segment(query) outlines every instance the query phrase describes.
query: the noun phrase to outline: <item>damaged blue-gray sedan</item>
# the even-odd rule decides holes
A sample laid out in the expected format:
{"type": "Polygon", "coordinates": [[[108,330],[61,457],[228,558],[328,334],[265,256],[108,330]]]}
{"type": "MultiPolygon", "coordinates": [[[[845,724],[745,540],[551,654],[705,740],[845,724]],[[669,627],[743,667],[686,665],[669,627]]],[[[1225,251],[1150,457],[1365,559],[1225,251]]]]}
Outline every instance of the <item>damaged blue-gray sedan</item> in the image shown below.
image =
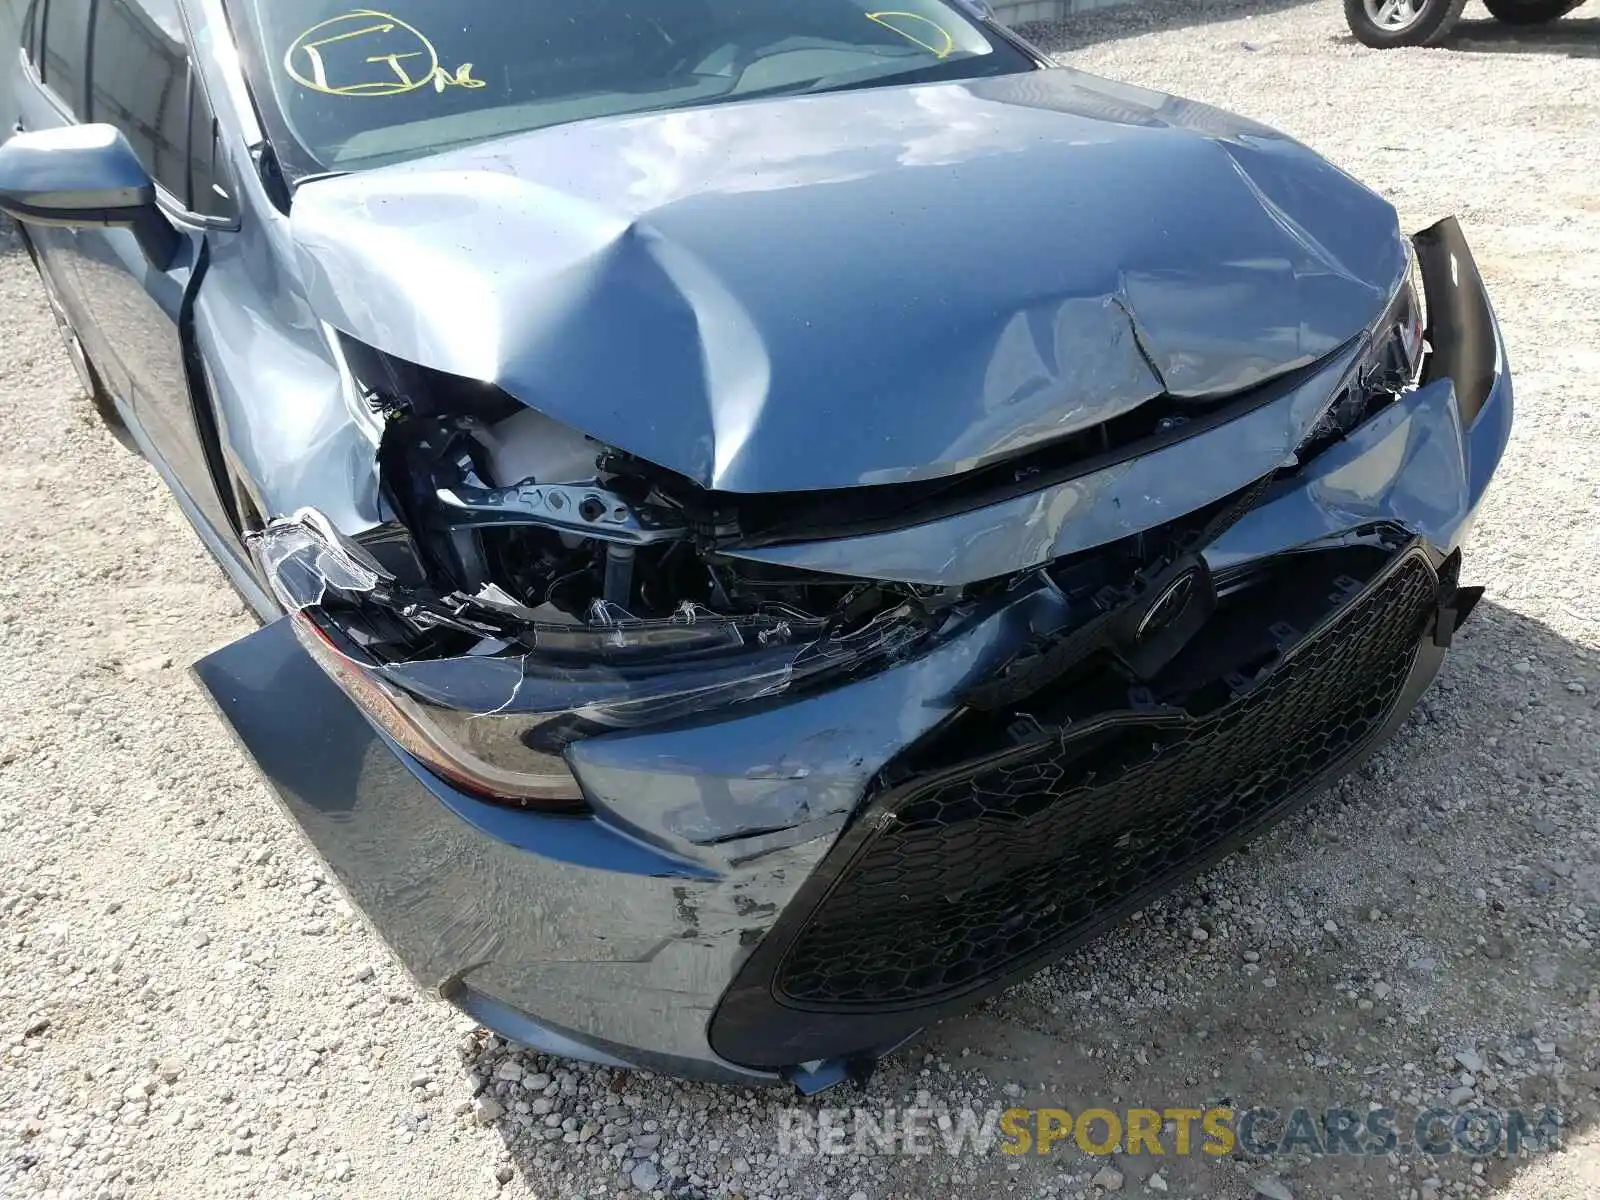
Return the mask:
{"type": "Polygon", "coordinates": [[[323,0],[35,0],[23,28],[11,101],[22,131],[0,148],[0,205],[20,223],[89,394],[154,465],[264,627],[198,664],[198,677],[293,819],[416,980],[508,1038],[557,1054],[723,1080],[791,1080],[806,1090],[857,1074],[930,1023],[1051,962],[1276,821],[1386,738],[1427,686],[1480,591],[1462,584],[1460,547],[1508,439],[1513,401],[1501,340],[1473,259],[1454,220],[1403,237],[1391,206],[1293,140],[1216,109],[1058,68],[967,0],[904,0],[888,12],[841,0],[592,0],[582,5],[396,0],[388,11],[323,0]]]}

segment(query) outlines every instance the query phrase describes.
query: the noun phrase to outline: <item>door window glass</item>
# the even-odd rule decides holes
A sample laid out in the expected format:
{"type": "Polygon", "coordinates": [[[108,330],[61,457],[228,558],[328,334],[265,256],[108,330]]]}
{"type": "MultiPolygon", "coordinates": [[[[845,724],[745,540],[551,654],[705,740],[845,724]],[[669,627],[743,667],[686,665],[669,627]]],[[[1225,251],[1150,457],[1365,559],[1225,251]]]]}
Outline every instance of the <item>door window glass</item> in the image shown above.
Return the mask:
{"type": "Polygon", "coordinates": [[[121,130],[152,177],[182,203],[188,204],[187,140],[190,121],[188,63],[181,23],[173,0],[98,0],[95,17],[91,120],[112,124],[121,130]]]}
{"type": "Polygon", "coordinates": [[[44,39],[43,74],[44,82],[76,116],[84,113],[84,93],[89,27],[90,0],[53,0],[46,15],[44,39]]]}

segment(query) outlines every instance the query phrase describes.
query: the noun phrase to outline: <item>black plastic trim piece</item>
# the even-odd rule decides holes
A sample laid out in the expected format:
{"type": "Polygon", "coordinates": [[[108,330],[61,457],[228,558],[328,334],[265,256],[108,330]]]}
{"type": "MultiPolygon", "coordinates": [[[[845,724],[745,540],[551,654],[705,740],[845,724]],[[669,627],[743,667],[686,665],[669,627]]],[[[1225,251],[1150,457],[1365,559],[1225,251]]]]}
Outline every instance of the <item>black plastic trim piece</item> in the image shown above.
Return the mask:
{"type": "Polygon", "coordinates": [[[1480,273],[1456,219],[1451,216],[1416,234],[1413,239],[1424,286],[1428,322],[1427,339],[1432,349],[1422,375],[1423,385],[1445,377],[1452,380],[1463,427],[1470,427],[1488,399],[1496,381],[1498,361],[1494,321],[1480,273]]]}

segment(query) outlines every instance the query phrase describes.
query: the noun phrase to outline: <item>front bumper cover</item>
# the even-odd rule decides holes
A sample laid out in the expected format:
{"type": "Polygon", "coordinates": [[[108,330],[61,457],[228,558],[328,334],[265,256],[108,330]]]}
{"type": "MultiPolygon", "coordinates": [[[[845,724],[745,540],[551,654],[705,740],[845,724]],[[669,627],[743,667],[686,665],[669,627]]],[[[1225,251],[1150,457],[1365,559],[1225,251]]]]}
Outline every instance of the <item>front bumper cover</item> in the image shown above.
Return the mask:
{"type": "MultiPolygon", "coordinates": [[[[769,1080],[801,1061],[737,1064],[714,1050],[707,1030],[731,985],[829,854],[882,767],[961,709],[961,697],[1062,615],[1059,597],[1042,583],[924,653],[831,692],[732,710],[723,719],[596,738],[572,745],[568,758],[596,812],[590,817],[552,816],[497,808],[449,787],[377,732],[303,652],[282,620],[200,661],[197,676],[286,809],[354,902],[420,983],[514,1040],[553,1053],[719,1080],[769,1080]]],[[[1434,349],[1421,385],[1273,488],[1259,505],[1206,549],[1207,565],[1219,573],[1378,522],[1407,530],[1439,561],[1460,545],[1508,439],[1513,400],[1502,345],[1475,266],[1453,220],[1418,235],[1434,349]]],[[[1167,470],[1218,477],[1214,438],[1197,438],[1167,470]]],[[[897,1027],[869,1045],[796,1046],[817,1079],[824,1054],[882,1050],[903,1034],[897,1027]]],[[[1398,721],[1437,668],[1438,655],[1422,653],[1388,724],[1398,721]]]]}

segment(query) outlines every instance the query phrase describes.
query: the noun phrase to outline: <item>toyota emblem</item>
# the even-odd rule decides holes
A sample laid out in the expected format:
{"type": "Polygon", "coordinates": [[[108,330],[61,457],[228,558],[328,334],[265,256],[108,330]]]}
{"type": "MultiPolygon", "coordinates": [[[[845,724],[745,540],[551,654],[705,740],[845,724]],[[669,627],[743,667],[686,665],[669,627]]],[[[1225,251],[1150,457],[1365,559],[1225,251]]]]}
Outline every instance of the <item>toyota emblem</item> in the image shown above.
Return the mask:
{"type": "Polygon", "coordinates": [[[1136,628],[1135,635],[1137,640],[1142,641],[1159,633],[1175,624],[1186,612],[1195,595],[1197,583],[1197,572],[1192,569],[1180,575],[1165,588],[1150,606],[1136,628]]]}

